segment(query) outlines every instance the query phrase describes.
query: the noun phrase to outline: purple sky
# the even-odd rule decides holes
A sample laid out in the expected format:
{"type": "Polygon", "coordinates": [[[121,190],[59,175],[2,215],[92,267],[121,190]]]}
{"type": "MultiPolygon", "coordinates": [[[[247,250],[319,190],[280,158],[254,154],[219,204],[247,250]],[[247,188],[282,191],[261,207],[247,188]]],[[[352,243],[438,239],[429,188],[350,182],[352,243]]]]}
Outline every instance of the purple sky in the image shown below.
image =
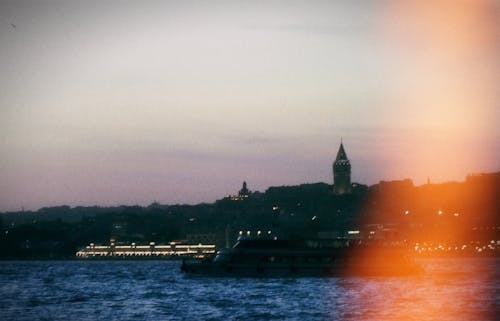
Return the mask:
{"type": "Polygon", "coordinates": [[[320,181],[332,183],[331,165],[342,137],[352,165],[352,180],[370,185],[383,180],[410,178],[416,183],[464,180],[467,173],[500,171],[500,4],[493,0],[419,1],[213,1],[0,1],[0,211],[30,209],[56,205],[100,205],[211,202],[238,190],[245,179],[250,189],[264,191],[267,187],[320,181]]]}

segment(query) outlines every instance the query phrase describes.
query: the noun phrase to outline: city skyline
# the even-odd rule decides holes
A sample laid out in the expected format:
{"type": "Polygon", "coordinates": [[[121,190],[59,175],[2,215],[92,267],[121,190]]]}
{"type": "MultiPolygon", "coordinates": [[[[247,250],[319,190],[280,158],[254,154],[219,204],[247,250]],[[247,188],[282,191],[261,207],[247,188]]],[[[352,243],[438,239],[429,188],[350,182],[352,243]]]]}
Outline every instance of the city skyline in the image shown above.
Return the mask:
{"type": "Polygon", "coordinates": [[[375,1],[368,4],[356,1],[274,2],[264,3],[220,1],[210,5],[201,2],[153,1],[38,2],[0,1],[0,38],[4,45],[0,53],[1,78],[0,113],[0,211],[31,209],[55,205],[92,205],[149,204],[154,201],[167,204],[211,202],[236,191],[245,180],[252,190],[264,190],[270,186],[332,181],[331,166],[342,138],[352,166],[352,181],[370,185],[382,180],[412,179],[418,185],[427,182],[463,181],[467,174],[500,170],[500,131],[496,122],[500,117],[500,7],[496,1],[461,1],[424,3],[420,1],[375,1]]]}

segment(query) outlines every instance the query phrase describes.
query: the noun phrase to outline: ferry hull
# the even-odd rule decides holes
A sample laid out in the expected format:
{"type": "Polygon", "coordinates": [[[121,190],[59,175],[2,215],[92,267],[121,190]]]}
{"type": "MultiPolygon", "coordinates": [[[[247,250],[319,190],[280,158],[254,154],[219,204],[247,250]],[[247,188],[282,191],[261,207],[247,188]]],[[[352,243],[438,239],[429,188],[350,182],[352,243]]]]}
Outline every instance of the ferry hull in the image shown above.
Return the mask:
{"type": "Polygon", "coordinates": [[[313,265],[279,265],[275,264],[261,265],[233,264],[213,262],[183,261],[180,270],[188,275],[235,277],[330,277],[353,276],[375,277],[378,276],[400,276],[417,275],[423,272],[421,268],[417,265],[391,266],[375,266],[371,265],[363,267],[347,264],[313,265]]]}

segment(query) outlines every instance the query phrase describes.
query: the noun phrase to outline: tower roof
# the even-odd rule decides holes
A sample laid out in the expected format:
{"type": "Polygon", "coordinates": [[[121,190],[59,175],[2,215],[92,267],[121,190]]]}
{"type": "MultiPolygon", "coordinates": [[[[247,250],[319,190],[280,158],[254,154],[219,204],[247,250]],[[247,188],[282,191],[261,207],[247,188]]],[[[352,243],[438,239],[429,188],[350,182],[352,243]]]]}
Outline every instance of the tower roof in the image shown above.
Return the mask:
{"type": "Polygon", "coordinates": [[[335,160],[336,162],[341,161],[348,161],[348,159],[345,151],[343,145],[342,141],[341,143],[337,154],[336,160],[335,160]]]}

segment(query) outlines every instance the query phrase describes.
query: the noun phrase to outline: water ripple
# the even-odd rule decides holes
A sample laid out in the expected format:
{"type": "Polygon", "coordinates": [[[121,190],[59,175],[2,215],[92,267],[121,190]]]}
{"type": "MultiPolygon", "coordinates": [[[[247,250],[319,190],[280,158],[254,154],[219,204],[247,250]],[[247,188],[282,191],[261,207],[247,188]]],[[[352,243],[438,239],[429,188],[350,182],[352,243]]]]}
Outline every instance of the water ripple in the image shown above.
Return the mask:
{"type": "Polygon", "coordinates": [[[179,271],[179,261],[40,261],[24,262],[8,261],[0,262],[0,320],[186,320],[288,320],[292,321],[319,320],[495,320],[500,300],[499,273],[497,269],[499,259],[430,259],[423,262],[427,272],[425,276],[398,278],[205,278],[184,276],[179,271]]]}

